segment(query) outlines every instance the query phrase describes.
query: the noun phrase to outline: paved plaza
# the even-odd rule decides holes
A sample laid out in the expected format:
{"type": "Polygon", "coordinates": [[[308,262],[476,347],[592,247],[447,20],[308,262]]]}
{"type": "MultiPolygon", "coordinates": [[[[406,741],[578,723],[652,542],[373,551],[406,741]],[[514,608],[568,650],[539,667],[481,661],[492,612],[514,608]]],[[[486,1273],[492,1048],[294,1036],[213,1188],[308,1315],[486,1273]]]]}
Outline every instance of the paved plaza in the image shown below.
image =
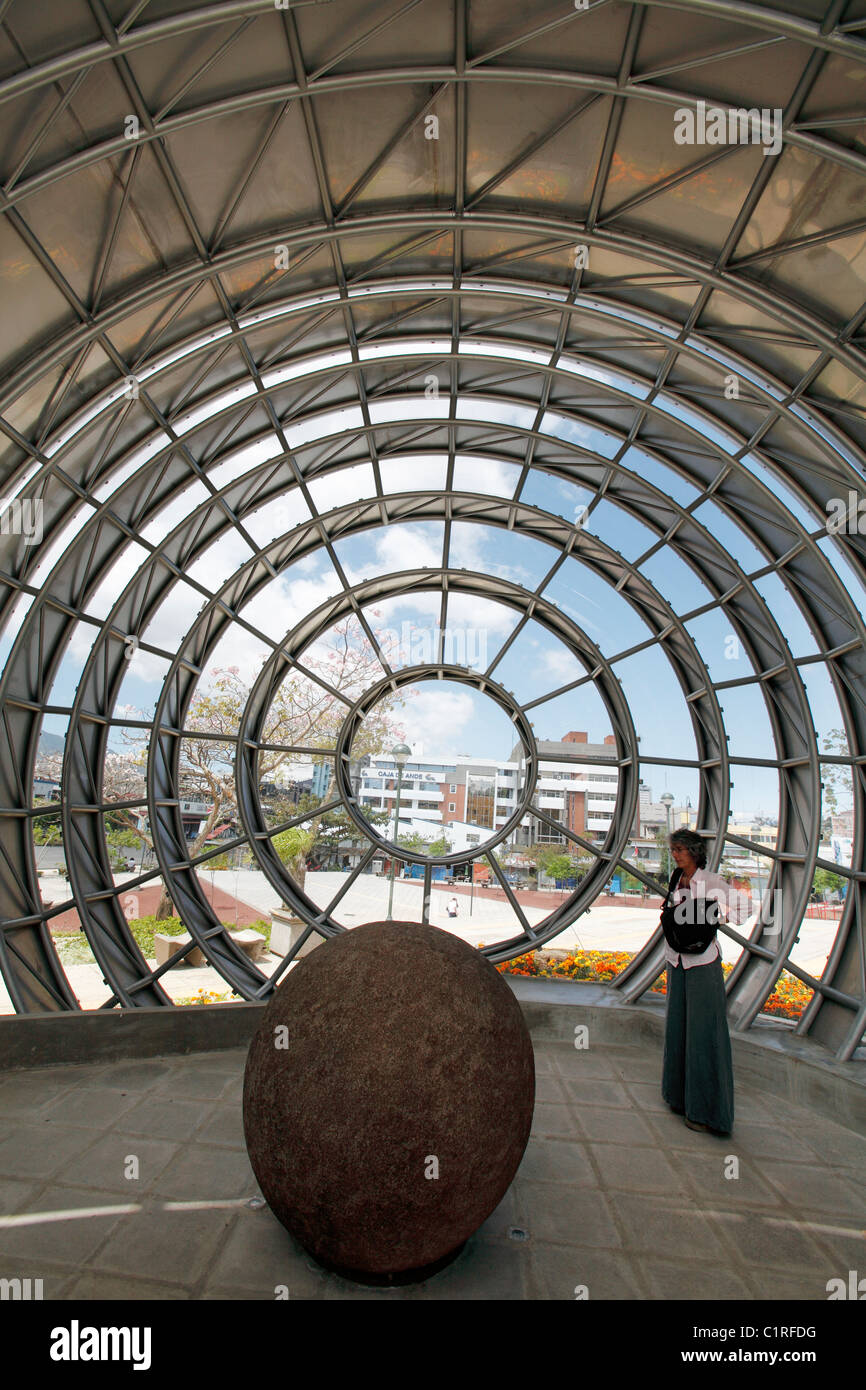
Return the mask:
{"type": "Polygon", "coordinates": [[[575,1049],[571,1044],[535,1040],[537,1095],[532,1135],[516,1178],[501,1204],[450,1266],[420,1285],[377,1291],[322,1272],[264,1207],[243,1146],[241,1093],[246,1050],[11,1072],[0,1085],[0,1278],[43,1278],[45,1299],[272,1299],[281,1285],[292,1299],[573,1299],[580,1285],[592,1300],[827,1300],[826,1282],[866,1266],[866,1196],[863,1185],[866,1137],[738,1080],[735,1131],[726,1140],[690,1131],[662,1102],[659,1091],[660,1043],[575,1049]],[[732,1155],[740,1162],[737,1179],[726,1177],[732,1155]],[[129,1178],[131,1156],[138,1162],[138,1177],[129,1178]]]}
{"type": "MultiPolygon", "coordinates": [[[[625,951],[639,951],[658,924],[657,908],[595,906],[548,944],[547,948],[625,951]]],[[[452,921],[444,910],[452,891],[434,887],[431,896],[430,920],[433,925],[453,932],[472,944],[488,944],[517,935],[521,928],[509,904],[477,887],[473,896],[461,895],[458,900],[459,916],[452,921]]],[[[207,888],[214,884],[224,895],[256,910],[265,921],[281,901],[263,873],[251,870],[231,870],[202,874],[207,888]]],[[[360,875],[338,906],[336,917],[346,928],[384,918],[387,908],[388,880],[371,875],[360,875]]],[[[820,978],[837,925],[834,921],[805,920],[790,959],[820,978]]],[[[231,996],[229,986],[215,968],[190,966],[182,962],[161,979],[172,999],[190,999],[203,990],[231,996]]],[[[66,972],[83,1009],[99,1008],[111,995],[98,966],[94,963],[67,963],[66,972]]],[[[397,920],[421,921],[423,887],[419,881],[396,881],[394,885],[393,917],[397,920]]],[[[345,884],[345,873],[309,873],[304,888],[319,907],[327,905],[345,884]]],[[[48,876],[40,881],[44,900],[62,903],[69,894],[65,880],[48,876]]],[[[557,907],[566,894],[550,892],[550,908],[527,905],[524,909],[529,925],[535,925],[557,907]]],[[[721,935],[724,960],[733,963],[741,953],[738,944],[721,935]]],[[[277,968],[280,958],[272,954],[258,963],[267,975],[277,968]]],[[[0,980],[0,1014],[15,1012],[0,980]]],[[[119,874],[114,879],[119,887],[135,876],[119,874]]],[[[222,914],[232,925],[231,910],[222,914]]]]}

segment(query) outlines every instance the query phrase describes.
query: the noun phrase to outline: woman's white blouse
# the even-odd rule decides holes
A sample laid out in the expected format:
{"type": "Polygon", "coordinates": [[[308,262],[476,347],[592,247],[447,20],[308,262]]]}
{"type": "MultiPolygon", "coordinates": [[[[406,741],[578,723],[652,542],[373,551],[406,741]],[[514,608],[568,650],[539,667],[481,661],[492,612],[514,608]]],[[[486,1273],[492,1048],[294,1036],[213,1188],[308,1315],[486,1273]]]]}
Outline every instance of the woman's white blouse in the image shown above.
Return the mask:
{"type": "MultiPolygon", "coordinates": [[[[672,900],[674,906],[685,900],[686,894],[690,892],[693,898],[712,898],[718,902],[726,921],[739,925],[745,921],[749,914],[748,896],[728,883],[718,875],[699,868],[693,876],[689,885],[682,889],[678,888],[673,891],[672,900]]],[[[686,969],[711,963],[721,956],[718,938],[714,938],[707,950],[699,954],[682,954],[674,951],[665,940],[665,958],[672,965],[682,964],[686,969]]]]}

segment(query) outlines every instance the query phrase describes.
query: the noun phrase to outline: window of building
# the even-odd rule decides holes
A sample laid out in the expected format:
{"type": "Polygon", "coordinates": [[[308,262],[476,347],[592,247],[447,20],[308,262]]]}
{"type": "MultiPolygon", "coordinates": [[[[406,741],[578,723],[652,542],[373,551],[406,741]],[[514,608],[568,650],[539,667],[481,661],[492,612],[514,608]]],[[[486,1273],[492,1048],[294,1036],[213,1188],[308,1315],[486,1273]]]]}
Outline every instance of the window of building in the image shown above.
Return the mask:
{"type": "Polygon", "coordinates": [[[493,802],[494,780],[492,776],[484,774],[470,774],[467,780],[466,811],[466,820],[474,824],[493,828],[493,802]]]}
{"type": "Polygon", "coordinates": [[[456,805],[453,801],[448,804],[448,811],[453,814],[456,810],[456,805]]]}
{"type": "Polygon", "coordinates": [[[553,831],[550,826],[545,826],[538,832],[538,840],[540,843],[555,844],[566,844],[566,837],[560,833],[553,831]]]}
{"type": "Polygon", "coordinates": [[[457,790],[456,784],[450,784],[449,789],[450,794],[455,794],[457,790]]]}

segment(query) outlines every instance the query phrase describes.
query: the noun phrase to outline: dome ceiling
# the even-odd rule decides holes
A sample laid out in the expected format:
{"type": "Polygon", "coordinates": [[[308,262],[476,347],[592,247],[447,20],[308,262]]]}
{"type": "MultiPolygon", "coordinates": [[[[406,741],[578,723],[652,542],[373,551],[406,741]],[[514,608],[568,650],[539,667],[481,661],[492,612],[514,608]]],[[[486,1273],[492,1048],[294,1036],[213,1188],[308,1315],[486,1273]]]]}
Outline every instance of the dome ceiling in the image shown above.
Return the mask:
{"type": "MultiPolygon", "coordinates": [[[[693,774],[699,823],[717,865],[727,842],[757,848],[727,832],[731,785],[751,767],[773,779],[778,834],[766,855],[783,910],[771,932],[756,926],[731,975],[732,1021],[746,1028],[760,1011],[795,943],[817,866],[840,872],[850,886],[828,963],[798,1028],[848,1059],[864,1034],[864,533],[858,527],[866,428],[866,3],[752,5],[731,0],[517,4],[507,0],[191,4],[0,0],[0,462],[4,525],[0,543],[0,838],[0,967],[19,1012],[79,1007],[53,946],[34,866],[32,771],[45,718],[64,724],[63,814],[73,900],[111,992],[105,1005],[170,1003],[131,937],[105,852],[102,772],[114,729],[135,724],[123,705],[131,642],[161,670],[146,786],[128,799],[149,809],[159,861],[195,938],[243,998],[263,997],[272,985],[221,932],[188,855],[178,810],[177,760],[187,708],[218,644],[243,630],[286,671],[336,621],[358,621],[376,648],[369,612],[408,593],[432,592],[443,629],[451,604],[492,603],[546,629],[575,657],[599,699],[616,737],[620,779],[612,827],[581,890],[533,932],[514,903],[514,934],[488,952],[499,960],[553,937],[594,899],[625,852],[643,777],[664,766],[693,774]],[[636,652],[653,650],[673,673],[683,748],[652,749],[620,676],[636,652]],[[289,572],[319,556],[336,586],[285,612],[278,636],[244,611],[289,572]],[[850,769],[853,868],[821,859],[822,780],[850,769]],[[435,539],[437,559],[424,555],[368,570],[363,548],[387,529],[435,539]],[[610,625],[592,630],[555,589],[575,569],[610,598],[610,625]],[[739,699],[759,704],[769,737],[755,750],[725,719],[739,699]],[[738,665],[716,659],[729,634],[744,654],[738,665]],[[185,617],[169,640],[171,604],[185,617]]],[[[307,921],[340,930],[338,907],[320,912],[282,874],[241,737],[237,779],[242,838],[307,921]]],[[[659,975],[662,947],[652,940],[615,985],[634,999],[659,975]]]]}

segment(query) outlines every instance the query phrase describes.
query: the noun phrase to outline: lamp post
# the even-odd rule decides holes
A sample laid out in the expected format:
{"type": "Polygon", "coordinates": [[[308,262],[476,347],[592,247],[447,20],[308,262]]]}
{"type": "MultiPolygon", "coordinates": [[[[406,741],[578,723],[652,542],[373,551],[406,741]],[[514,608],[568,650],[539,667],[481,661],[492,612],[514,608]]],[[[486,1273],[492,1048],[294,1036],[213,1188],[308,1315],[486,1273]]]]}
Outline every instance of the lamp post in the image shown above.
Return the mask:
{"type": "Polygon", "coordinates": [[[669,841],[671,832],[671,809],[674,802],[674,798],[672,794],[668,792],[660,796],[660,801],[665,807],[668,843],[666,845],[666,852],[667,874],[669,880],[671,872],[671,857],[669,841]]]}
{"type": "MultiPolygon", "coordinates": [[[[395,804],[394,835],[393,839],[396,846],[399,830],[399,814],[403,767],[411,754],[411,749],[405,744],[399,744],[391,751],[398,768],[395,804]]],[[[395,857],[392,853],[391,859],[388,906],[386,920],[391,921],[392,917],[395,870],[395,857]]]]}

